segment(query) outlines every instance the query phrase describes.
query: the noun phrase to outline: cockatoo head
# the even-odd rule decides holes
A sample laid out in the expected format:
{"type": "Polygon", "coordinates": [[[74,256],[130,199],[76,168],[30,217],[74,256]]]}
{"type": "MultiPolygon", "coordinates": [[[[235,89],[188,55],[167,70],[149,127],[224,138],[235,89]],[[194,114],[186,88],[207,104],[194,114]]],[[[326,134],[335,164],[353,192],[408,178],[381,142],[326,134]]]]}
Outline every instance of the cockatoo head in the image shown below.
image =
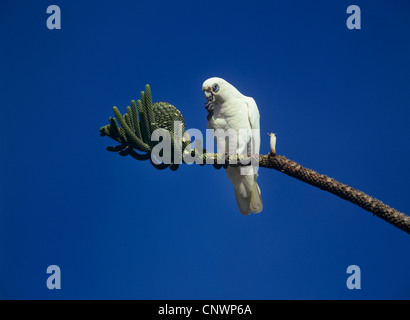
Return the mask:
{"type": "Polygon", "coordinates": [[[202,85],[202,89],[208,102],[220,104],[225,101],[234,94],[238,92],[233,86],[223,79],[217,77],[213,77],[206,80],[202,85]]]}
{"type": "Polygon", "coordinates": [[[203,83],[202,88],[205,96],[208,101],[205,105],[205,107],[208,112],[207,120],[210,120],[214,113],[214,104],[219,105],[223,104],[227,100],[240,95],[239,91],[225,80],[217,77],[213,77],[208,79],[203,83]]]}

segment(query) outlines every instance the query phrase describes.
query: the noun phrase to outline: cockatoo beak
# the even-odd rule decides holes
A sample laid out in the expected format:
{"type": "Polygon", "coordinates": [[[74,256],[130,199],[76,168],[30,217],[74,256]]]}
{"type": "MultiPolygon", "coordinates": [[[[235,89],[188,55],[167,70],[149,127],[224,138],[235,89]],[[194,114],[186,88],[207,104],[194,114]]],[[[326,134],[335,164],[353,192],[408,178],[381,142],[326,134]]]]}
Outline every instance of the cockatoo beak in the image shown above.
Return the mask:
{"type": "Polygon", "coordinates": [[[209,101],[214,102],[215,100],[214,92],[213,92],[212,88],[208,88],[203,90],[206,98],[209,101]]]}
{"type": "Polygon", "coordinates": [[[212,92],[211,92],[207,90],[204,91],[205,96],[208,101],[212,101],[213,100],[213,96],[212,92]]]}
{"type": "Polygon", "coordinates": [[[209,121],[213,114],[213,104],[216,100],[212,88],[208,87],[203,89],[204,94],[207,100],[206,104],[205,102],[205,107],[208,112],[208,116],[207,117],[208,121],[209,121]]]}

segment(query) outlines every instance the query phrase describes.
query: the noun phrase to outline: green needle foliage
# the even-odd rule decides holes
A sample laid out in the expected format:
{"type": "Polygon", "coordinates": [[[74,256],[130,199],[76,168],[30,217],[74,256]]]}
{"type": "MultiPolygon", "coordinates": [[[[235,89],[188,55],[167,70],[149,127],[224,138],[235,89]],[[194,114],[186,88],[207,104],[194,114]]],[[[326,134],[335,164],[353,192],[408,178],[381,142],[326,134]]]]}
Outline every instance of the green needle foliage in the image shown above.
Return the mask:
{"type": "MultiPolygon", "coordinates": [[[[179,165],[175,163],[169,164],[155,164],[151,159],[151,152],[155,145],[161,141],[151,141],[152,133],[157,129],[162,128],[168,130],[171,136],[172,148],[172,154],[174,154],[174,122],[178,121],[182,122],[182,136],[185,131],[185,121],[180,111],[174,106],[167,102],[152,102],[151,87],[147,84],[144,91],[140,92],[141,99],[136,102],[132,99],[131,106],[126,107],[126,112],[123,116],[115,105],[113,108],[115,118],[110,116],[108,124],[100,128],[100,135],[109,137],[119,143],[119,145],[106,147],[107,151],[116,152],[122,156],[129,155],[138,160],[150,160],[154,167],[158,169],[164,169],[168,167],[175,171],[179,165]]],[[[190,143],[188,142],[183,142],[181,152],[190,143]]]]}

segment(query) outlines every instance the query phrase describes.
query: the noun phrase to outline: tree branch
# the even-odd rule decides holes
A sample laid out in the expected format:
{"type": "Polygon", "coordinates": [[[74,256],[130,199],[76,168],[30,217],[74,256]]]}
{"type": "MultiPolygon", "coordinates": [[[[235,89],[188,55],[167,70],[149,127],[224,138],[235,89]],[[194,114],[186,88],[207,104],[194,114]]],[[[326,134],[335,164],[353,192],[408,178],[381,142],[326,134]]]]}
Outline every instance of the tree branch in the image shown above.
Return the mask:
{"type": "Polygon", "coordinates": [[[405,214],[394,209],[380,201],[368,195],[363,192],[327,176],[319,173],[311,169],[306,168],[296,162],[291,160],[284,156],[272,152],[267,155],[235,155],[231,156],[222,164],[223,155],[215,153],[205,153],[202,155],[204,164],[212,164],[218,169],[223,166],[227,167],[228,165],[243,166],[242,162],[247,158],[256,163],[262,168],[274,169],[283,173],[320,189],[331,193],[343,199],[355,204],[381,218],[387,222],[410,234],[410,217],[405,214]]]}
{"type": "Polygon", "coordinates": [[[381,218],[387,222],[410,234],[410,217],[405,214],[398,211],[385,204],[379,200],[368,195],[363,192],[351,187],[325,175],[320,174],[313,170],[306,168],[284,156],[271,154],[259,156],[259,163],[261,167],[277,170],[306,183],[331,193],[343,199],[355,204],[381,218]]]}

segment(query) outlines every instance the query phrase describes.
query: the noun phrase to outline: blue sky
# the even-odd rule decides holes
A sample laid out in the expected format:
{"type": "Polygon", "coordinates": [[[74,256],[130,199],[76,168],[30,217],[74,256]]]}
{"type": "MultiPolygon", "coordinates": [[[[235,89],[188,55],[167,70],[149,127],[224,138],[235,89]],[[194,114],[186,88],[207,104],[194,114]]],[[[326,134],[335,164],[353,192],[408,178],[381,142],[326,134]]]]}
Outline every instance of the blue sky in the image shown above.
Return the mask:
{"type": "Polygon", "coordinates": [[[150,164],[107,152],[104,147],[113,144],[112,139],[99,137],[99,128],[107,123],[115,104],[123,113],[130,100],[138,98],[146,83],[151,85],[154,101],[169,101],[181,110],[189,128],[206,129],[206,118],[201,82],[213,75],[225,78],[243,93],[254,98],[261,113],[262,154],[269,152],[269,132],[276,132],[278,153],[372,195],[400,211],[409,213],[410,99],[410,4],[406,1],[219,1],[215,3],[195,1],[2,1],[0,5],[0,101],[2,116],[1,132],[0,237],[0,298],[17,299],[410,299],[409,235],[352,204],[273,170],[261,169],[259,181],[265,208],[261,214],[244,217],[237,210],[233,190],[224,172],[210,166],[184,165],[175,172],[155,170],[150,164]],[[352,4],[360,5],[362,30],[348,30],[346,8],[352,4]],[[61,8],[61,30],[46,29],[47,7],[53,3],[61,8]],[[61,290],[48,290],[46,269],[50,264],[61,267],[61,290]],[[361,290],[349,290],[346,286],[348,265],[358,265],[361,270],[361,290]]]}

